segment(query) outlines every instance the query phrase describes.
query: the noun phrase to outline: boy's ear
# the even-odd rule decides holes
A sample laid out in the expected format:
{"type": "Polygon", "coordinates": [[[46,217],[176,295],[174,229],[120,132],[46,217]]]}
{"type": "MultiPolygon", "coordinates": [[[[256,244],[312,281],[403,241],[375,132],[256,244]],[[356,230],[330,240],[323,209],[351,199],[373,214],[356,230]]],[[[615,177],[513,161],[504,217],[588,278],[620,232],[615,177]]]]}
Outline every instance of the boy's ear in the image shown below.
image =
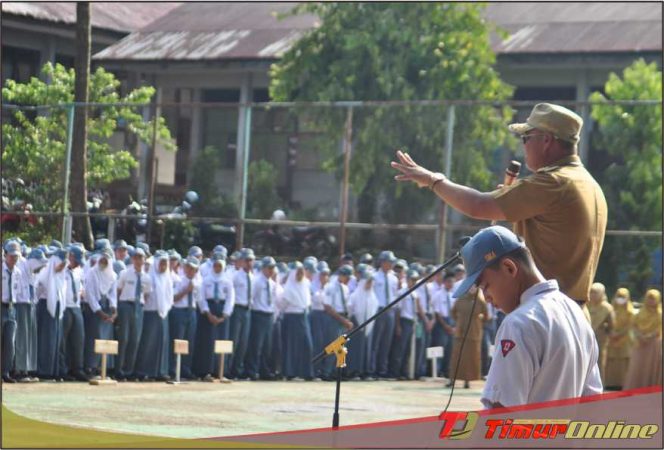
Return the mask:
{"type": "Polygon", "coordinates": [[[502,264],[509,275],[513,277],[518,273],[518,267],[514,261],[512,259],[508,258],[504,258],[502,262],[502,264]]]}

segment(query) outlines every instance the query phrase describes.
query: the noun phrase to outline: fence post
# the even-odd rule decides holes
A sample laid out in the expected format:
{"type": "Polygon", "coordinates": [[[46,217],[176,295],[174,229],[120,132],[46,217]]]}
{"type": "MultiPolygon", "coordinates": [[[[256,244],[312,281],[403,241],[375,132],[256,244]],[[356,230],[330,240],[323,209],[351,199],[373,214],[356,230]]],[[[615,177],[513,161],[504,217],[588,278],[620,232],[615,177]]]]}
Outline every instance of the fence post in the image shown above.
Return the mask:
{"type": "Polygon", "coordinates": [[[65,167],[63,184],[64,186],[62,210],[62,231],[61,238],[64,245],[67,245],[71,240],[71,232],[72,228],[71,223],[71,218],[69,215],[69,188],[71,164],[71,158],[73,138],[73,129],[75,105],[70,103],[65,106],[67,111],[67,127],[66,146],[65,167]]]}
{"type": "MultiPolygon", "coordinates": [[[[455,119],[455,104],[449,104],[447,112],[447,127],[445,151],[445,164],[444,171],[446,176],[451,177],[452,162],[453,142],[455,119]]],[[[446,231],[448,207],[446,202],[440,201],[441,209],[438,236],[438,244],[437,259],[439,263],[445,259],[446,237],[446,231]]]]}
{"type": "Polygon", "coordinates": [[[339,252],[340,257],[345,253],[346,239],[346,226],[348,211],[349,181],[349,169],[352,147],[352,135],[353,107],[349,106],[347,110],[347,115],[344,130],[343,153],[344,151],[344,170],[342,188],[342,192],[340,218],[340,239],[339,252]]]}
{"type": "Polygon", "coordinates": [[[250,140],[252,113],[252,105],[246,105],[244,109],[244,114],[245,118],[244,125],[244,137],[243,142],[242,182],[240,196],[240,206],[237,239],[237,248],[240,248],[244,247],[244,240],[246,209],[247,197],[250,144],[250,140]]]}

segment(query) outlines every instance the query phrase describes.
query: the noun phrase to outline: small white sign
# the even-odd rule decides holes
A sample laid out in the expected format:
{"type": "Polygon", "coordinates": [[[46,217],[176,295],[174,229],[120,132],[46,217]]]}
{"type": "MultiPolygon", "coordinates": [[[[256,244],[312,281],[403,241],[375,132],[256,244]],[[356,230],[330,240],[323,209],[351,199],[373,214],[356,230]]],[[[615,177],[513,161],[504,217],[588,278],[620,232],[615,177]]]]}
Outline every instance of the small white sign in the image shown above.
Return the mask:
{"type": "Polygon", "coordinates": [[[428,359],[437,358],[442,358],[444,354],[444,349],[441,345],[436,347],[428,347],[427,350],[427,357],[428,359]]]}

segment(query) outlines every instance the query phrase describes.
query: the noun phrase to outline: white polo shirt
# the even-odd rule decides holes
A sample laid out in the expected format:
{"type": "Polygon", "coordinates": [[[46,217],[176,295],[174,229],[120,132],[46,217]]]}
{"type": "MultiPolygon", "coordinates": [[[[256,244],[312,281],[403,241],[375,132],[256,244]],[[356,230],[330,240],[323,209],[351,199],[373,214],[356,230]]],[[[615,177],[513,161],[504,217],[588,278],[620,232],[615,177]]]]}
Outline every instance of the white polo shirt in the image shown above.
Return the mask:
{"type": "Polygon", "coordinates": [[[597,363],[598,346],[592,329],[578,304],[559,291],[558,284],[554,279],[533,285],[522,294],[519,307],[505,317],[496,335],[494,354],[482,396],[481,401],[489,409],[493,403],[500,403],[504,407],[599,394],[603,390],[597,363]]]}

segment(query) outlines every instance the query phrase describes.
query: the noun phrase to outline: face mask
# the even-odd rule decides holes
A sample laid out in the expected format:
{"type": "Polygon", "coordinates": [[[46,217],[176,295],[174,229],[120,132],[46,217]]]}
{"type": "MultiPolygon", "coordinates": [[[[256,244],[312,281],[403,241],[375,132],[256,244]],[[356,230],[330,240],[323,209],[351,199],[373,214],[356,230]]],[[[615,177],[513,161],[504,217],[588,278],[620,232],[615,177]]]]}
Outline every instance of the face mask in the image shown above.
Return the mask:
{"type": "Polygon", "coordinates": [[[620,305],[623,305],[627,303],[627,299],[626,297],[618,296],[620,297],[616,297],[616,303],[620,305]]]}

